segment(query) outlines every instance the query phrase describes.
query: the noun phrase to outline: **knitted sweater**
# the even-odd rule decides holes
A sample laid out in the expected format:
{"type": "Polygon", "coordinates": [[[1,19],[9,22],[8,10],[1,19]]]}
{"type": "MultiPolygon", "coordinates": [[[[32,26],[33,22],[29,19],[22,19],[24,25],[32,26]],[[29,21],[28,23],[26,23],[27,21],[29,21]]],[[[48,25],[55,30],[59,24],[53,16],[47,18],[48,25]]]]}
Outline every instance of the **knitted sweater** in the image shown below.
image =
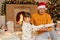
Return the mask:
{"type": "MultiPolygon", "coordinates": [[[[31,19],[31,23],[37,26],[40,25],[44,24],[48,24],[52,23],[52,21],[50,15],[47,13],[42,14],[34,13],[33,15],[32,13],[31,19]]],[[[42,33],[42,31],[40,30],[38,30],[38,34],[42,33]]],[[[53,28],[49,27],[48,30],[49,31],[53,28]]]]}

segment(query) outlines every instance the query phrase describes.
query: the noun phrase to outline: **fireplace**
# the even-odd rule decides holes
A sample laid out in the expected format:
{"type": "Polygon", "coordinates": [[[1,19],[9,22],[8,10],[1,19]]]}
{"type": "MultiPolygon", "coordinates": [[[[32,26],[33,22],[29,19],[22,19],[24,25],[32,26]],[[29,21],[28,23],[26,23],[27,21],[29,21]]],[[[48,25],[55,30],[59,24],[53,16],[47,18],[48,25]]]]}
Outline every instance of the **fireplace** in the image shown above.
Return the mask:
{"type": "Polygon", "coordinates": [[[30,14],[37,12],[37,5],[27,4],[20,4],[22,5],[18,4],[7,4],[6,7],[6,14],[7,12],[6,17],[7,21],[13,21],[14,23],[14,30],[20,30],[21,25],[18,23],[17,24],[17,19],[16,18],[18,17],[15,17],[19,14],[18,13],[22,11],[32,13],[30,14]]]}
{"type": "Polygon", "coordinates": [[[20,24],[21,25],[23,21],[23,14],[21,14],[25,12],[23,11],[19,12],[16,16],[16,24],[20,24]]]}

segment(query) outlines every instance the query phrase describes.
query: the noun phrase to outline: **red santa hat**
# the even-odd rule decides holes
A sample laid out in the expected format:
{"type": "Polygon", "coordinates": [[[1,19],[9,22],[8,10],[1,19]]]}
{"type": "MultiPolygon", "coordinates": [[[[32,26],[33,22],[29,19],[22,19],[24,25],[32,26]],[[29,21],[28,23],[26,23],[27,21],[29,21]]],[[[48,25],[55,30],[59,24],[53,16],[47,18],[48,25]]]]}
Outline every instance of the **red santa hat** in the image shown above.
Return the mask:
{"type": "Polygon", "coordinates": [[[44,8],[48,9],[46,7],[46,3],[44,2],[38,2],[38,6],[37,9],[44,8]]]}

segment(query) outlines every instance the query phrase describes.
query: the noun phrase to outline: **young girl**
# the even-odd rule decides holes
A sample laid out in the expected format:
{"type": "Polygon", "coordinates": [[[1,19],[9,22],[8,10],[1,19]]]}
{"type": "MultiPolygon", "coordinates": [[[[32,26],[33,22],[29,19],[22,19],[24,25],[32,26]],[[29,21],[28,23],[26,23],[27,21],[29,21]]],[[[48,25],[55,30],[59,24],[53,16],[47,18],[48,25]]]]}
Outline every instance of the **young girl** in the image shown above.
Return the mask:
{"type": "Polygon", "coordinates": [[[32,28],[30,22],[30,17],[31,17],[30,13],[25,12],[24,14],[23,12],[23,20],[22,29],[23,35],[22,36],[22,40],[33,40],[32,37],[32,28]]]}

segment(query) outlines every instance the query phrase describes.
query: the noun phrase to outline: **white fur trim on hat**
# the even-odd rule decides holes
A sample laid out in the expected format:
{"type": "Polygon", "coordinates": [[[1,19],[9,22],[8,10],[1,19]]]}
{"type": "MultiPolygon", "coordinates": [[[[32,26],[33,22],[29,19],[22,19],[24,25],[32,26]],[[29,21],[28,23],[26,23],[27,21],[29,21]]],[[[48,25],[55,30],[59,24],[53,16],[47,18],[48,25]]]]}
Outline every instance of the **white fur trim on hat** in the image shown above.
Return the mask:
{"type": "Polygon", "coordinates": [[[43,8],[48,9],[44,6],[46,5],[40,5],[42,6],[38,6],[37,9],[43,8]]]}

